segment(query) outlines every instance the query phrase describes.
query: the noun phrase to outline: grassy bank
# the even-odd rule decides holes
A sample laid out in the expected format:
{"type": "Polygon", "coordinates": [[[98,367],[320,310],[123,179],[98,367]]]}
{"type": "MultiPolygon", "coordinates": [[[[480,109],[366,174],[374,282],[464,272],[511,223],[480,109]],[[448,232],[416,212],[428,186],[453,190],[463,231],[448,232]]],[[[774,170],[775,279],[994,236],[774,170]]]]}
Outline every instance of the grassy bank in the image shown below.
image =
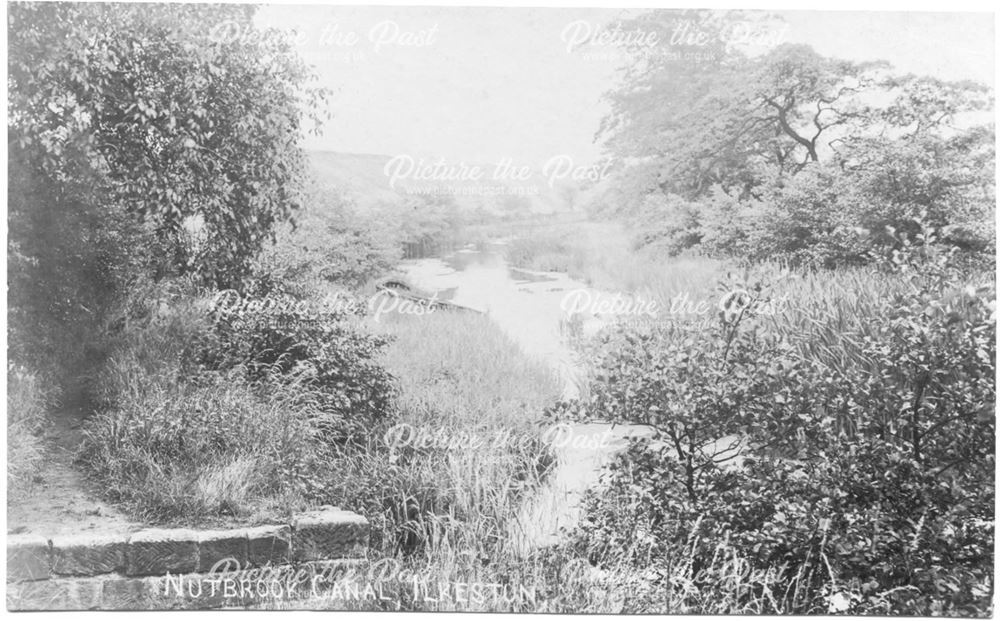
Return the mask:
{"type": "Polygon", "coordinates": [[[7,373],[7,441],[8,445],[7,474],[8,501],[15,501],[30,491],[36,476],[43,468],[44,449],[41,437],[46,421],[46,413],[57,405],[59,395],[57,387],[52,378],[13,363],[9,363],[7,373]]]}
{"type": "Polygon", "coordinates": [[[681,292],[697,292],[712,285],[725,267],[722,262],[700,257],[678,257],[668,259],[649,249],[639,249],[635,247],[632,234],[622,225],[615,222],[604,221],[542,224],[519,230],[518,235],[504,251],[510,265],[532,270],[564,272],[570,276],[600,290],[637,294],[667,301],[681,292]]]}
{"type": "MultiPolygon", "coordinates": [[[[373,559],[389,559],[431,583],[498,583],[533,586],[538,580],[533,567],[515,560],[509,535],[523,498],[535,487],[550,460],[539,438],[538,417],[557,398],[560,387],[554,375],[539,363],[528,359],[487,317],[469,313],[437,312],[426,316],[388,315],[371,329],[394,337],[383,362],[399,381],[398,417],[373,430],[364,446],[353,446],[339,453],[330,464],[340,483],[332,490],[331,501],[364,513],[373,523],[373,559]]],[[[455,602],[437,603],[408,600],[411,590],[396,602],[407,609],[432,610],[469,609],[468,605],[455,602]]],[[[520,605],[494,603],[484,609],[520,610],[520,605]]]]}
{"type": "MultiPolygon", "coordinates": [[[[954,250],[932,244],[902,249],[887,262],[832,270],[788,269],[776,263],[758,263],[746,268],[701,259],[659,260],[647,253],[634,253],[640,285],[632,277],[609,289],[658,301],[661,310],[655,318],[622,316],[589,350],[597,368],[589,400],[564,409],[565,416],[651,424],[661,431],[671,450],[637,444],[613,466],[603,486],[590,496],[587,520],[576,534],[580,553],[614,576],[647,569],[641,580],[652,600],[634,599],[635,610],[656,601],[650,609],[706,613],[811,613],[832,612],[984,615],[992,593],[995,282],[992,273],[954,259],[954,250]],[[725,458],[705,448],[721,437],[742,437],[743,464],[725,468],[725,458]],[[680,295],[689,311],[667,311],[680,295]]],[[[566,260],[585,255],[583,235],[556,251],[566,260]]],[[[600,274],[606,260],[581,264],[591,275],[600,274]]],[[[607,255],[609,242],[601,242],[595,256],[607,255]]]]}
{"type": "MultiPolygon", "coordinates": [[[[312,306],[305,312],[243,310],[227,315],[205,314],[212,292],[180,289],[148,295],[128,315],[97,384],[100,412],[88,426],[87,461],[113,497],[135,515],[163,523],[255,522],[310,505],[333,504],[364,514],[372,523],[371,573],[361,573],[354,585],[386,588],[386,601],[334,591],[303,604],[313,608],[575,612],[774,613],[827,612],[846,602],[857,611],[946,611],[978,614],[990,583],[983,569],[993,525],[980,475],[992,458],[981,444],[990,423],[983,415],[993,396],[984,371],[992,365],[988,300],[994,284],[989,273],[957,272],[931,262],[807,272],[764,263],[748,269],[696,257],[669,260],[630,248],[625,235],[602,224],[553,226],[509,247],[513,261],[529,268],[564,268],[608,293],[623,292],[657,301],[661,313],[641,320],[626,316],[585,347],[594,366],[585,400],[556,406],[561,386],[550,368],[526,356],[486,315],[458,312],[362,317],[322,307],[329,284],[314,266],[295,288],[312,306]],[[580,410],[597,419],[644,423],[687,434],[682,447],[741,433],[754,439],[747,466],[730,472],[689,453],[687,462],[638,444],[630,449],[588,499],[585,521],[559,546],[524,554],[517,542],[519,509],[551,470],[552,458],[540,438],[544,412],[579,419],[580,410]],[[957,420],[970,453],[960,469],[939,461],[955,451],[942,432],[957,420]],[[939,417],[921,423],[919,459],[914,458],[912,413],[916,387],[922,382],[930,398],[918,414],[939,417]],[[910,573],[878,573],[883,556],[910,573]],[[723,299],[764,305],[721,309],[723,299]],[[930,483],[934,471],[946,474],[947,486],[930,483]],[[924,572],[935,556],[952,559],[924,572]]],[[[251,300],[282,301],[272,277],[247,293],[251,300]]],[[[264,607],[298,608],[304,603],[275,601],[264,607]]]]}
{"type": "Polygon", "coordinates": [[[115,337],[108,360],[91,384],[96,412],[86,424],[86,436],[80,458],[102,482],[107,496],[125,508],[131,517],[151,523],[190,524],[264,521],[282,516],[305,500],[294,473],[322,455],[323,447],[314,437],[314,410],[308,390],[299,391],[294,383],[271,391],[246,380],[245,368],[209,369],[199,363],[201,348],[215,337],[206,311],[212,299],[207,292],[183,290],[138,299],[130,322],[115,337]]]}

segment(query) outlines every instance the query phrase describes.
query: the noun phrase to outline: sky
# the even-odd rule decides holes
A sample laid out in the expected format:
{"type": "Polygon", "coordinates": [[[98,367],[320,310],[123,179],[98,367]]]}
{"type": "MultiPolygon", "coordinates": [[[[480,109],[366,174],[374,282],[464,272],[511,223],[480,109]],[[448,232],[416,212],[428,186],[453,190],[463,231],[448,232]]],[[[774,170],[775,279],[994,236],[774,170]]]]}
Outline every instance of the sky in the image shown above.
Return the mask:
{"type": "MultiPolygon", "coordinates": [[[[592,164],[601,154],[593,136],[608,108],[601,95],[617,83],[622,58],[614,45],[568,49],[574,37],[597,32],[628,14],[612,9],[527,8],[294,6],[288,4],[261,7],[257,24],[296,32],[296,47],[318,75],[319,84],[333,90],[330,106],[334,117],[324,125],[322,136],[307,138],[307,149],[408,156],[430,160],[491,164],[507,159],[517,166],[541,167],[553,157],[566,156],[582,166],[592,164]]],[[[943,13],[775,11],[788,22],[780,41],[811,44],[822,55],[858,60],[887,60],[900,70],[948,79],[970,79],[994,86],[994,16],[981,13],[943,13]]]]}

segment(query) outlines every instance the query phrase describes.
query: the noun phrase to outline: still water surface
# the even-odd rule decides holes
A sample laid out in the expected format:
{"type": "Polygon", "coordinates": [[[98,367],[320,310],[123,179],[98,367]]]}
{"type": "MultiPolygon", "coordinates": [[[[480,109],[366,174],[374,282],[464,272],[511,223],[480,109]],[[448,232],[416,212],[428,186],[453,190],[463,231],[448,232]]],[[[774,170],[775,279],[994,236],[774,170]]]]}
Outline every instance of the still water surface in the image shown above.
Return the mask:
{"type": "MultiPolygon", "coordinates": [[[[438,298],[483,312],[529,355],[542,361],[558,374],[563,386],[563,399],[571,399],[580,396],[583,362],[570,345],[566,329],[569,316],[563,309],[565,296],[575,290],[583,289],[594,295],[602,293],[562,273],[528,271],[509,266],[503,255],[503,245],[502,241],[479,249],[467,248],[441,257],[409,260],[399,266],[409,283],[422,290],[438,293],[438,298]]],[[[522,552],[559,541],[566,529],[572,528],[580,519],[580,502],[585,491],[596,483],[604,467],[616,453],[627,447],[629,436],[648,436],[653,431],[647,426],[592,423],[571,425],[571,437],[559,434],[561,446],[552,445],[557,464],[543,485],[522,507],[517,523],[511,525],[510,538],[522,552]]],[[[611,318],[583,315],[577,333],[585,338],[593,335],[610,322],[611,318]]]]}
{"type": "MultiPolygon", "coordinates": [[[[408,281],[420,289],[437,292],[440,299],[478,310],[486,314],[530,356],[542,361],[558,374],[563,386],[563,398],[579,397],[582,363],[567,341],[566,329],[568,316],[562,309],[564,297],[570,292],[579,289],[596,291],[562,273],[528,271],[509,266],[503,257],[503,243],[493,243],[481,249],[468,248],[439,258],[429,258],[405,261],[400,267],[408,281]]],[[[608,320],[590,316],[582,318],[581,328],[584,336],[594,335],[608,320]]]]}

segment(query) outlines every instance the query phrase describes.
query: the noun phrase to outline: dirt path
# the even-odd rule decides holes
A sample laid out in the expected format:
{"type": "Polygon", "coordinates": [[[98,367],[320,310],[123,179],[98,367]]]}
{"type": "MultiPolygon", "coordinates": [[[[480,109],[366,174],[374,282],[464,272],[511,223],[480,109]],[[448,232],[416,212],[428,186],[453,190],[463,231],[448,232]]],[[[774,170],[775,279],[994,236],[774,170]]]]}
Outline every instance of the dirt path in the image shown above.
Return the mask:
{"type": "Polygon", "coordinates": [[[107,503],[100,500],[93,484],[73,461],[73,457],[83,438],[82,425],[86,411],[79,387],[69,391],[61,407],[50,414],[50,424],[45,436],[45,462],[31,490],[26,496],[8,500],[7,513],[7,534],[32,533],[48,536],[87,533],[119,533],[137,530],[143,526],[129,520],[120,512],[107,503]]]}

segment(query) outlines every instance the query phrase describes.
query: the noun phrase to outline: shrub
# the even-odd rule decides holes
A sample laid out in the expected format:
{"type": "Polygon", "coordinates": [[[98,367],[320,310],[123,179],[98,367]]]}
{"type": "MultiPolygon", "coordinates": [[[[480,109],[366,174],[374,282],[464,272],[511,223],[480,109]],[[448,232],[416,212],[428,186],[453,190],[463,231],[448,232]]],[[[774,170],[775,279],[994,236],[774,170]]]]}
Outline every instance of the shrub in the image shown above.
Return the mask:
{"type": "MultiPolygon", "coordinates": [[[[151,5],[140,7],[19,3],[11,6],[10,79],[11,162],[28,172],[16,193],[30,196],[41,190],[54,189],[55,219],[82,208],[94,215],[114,217],[118,209],[145,222],[171,250],[166,256],[176,269],[195,271],[212,283],[229,284],[245,274],[250,259],[262,248],[277,223],[285,220],[301,201],[299,180],[306,162],[294,139],[320,104],[326,92],[311,87],[307,68],[295,55],[289,41],[280,36],[216,37],[211,28],[227,22],[258,35],[252,24],[253,8],[216,6],[166,7],[151,5]],[[180,233],[193,219],[199,223],[200,243],[194,247],[173,243],[185,239],[180,233]]],[[[29,209],[49,210],[45,205],[29,199],[29,209]]],[[[84,240],[80,232],[69,230],[73,242],[84,240]]]]}
{"type": "Polygon", "coordinates": [[[677,195],[650,194],[645,196],[635,219],[634,227],[637,231],[634,242],[636,248],[649,247],[663,252],[669,256],[675,256],[687,249],[696,246],[703,241],[699,218],[703,216],[700,203],[688,201],[677,195]]]}
{"type": "Polygon", "coordinates": [[[401,244],[394,242],[388,227],[358,215],[355,205],[336,188],[315,188],[310,195],[310,201],[299,213],[294,227],[286,226],[279,231],[277,243],[263,252],[255,267],[256,274],[265,274],[293,293],[307,297],[313,292],[325,289],[334,284],[342,287],[359,288],[371,280],[391,270],[402,254],[401,244]]]}
{"type": "Polygon", "coordinates": [[[331,440],[363,435],[371,423],[386,416],[390,410],[395,389],[393,379],[376,360],[388,341],[384,338],[363,332],[348,322],[348,312],[334,308],[316,308],[307,300],[300,300],[279,291],[271,291],[261,296],[240,299],[232,292],[224,292],[217,296],[211,310],[213,321],[212,340],[201,353],[201,362],[213,369],[243,368],[249,381],[266,385],[294,382],[312,392],[320,401],[319,408],[323,413],[323,425],[331,440]]]}
{"type": "Polygon", "coordinates": [[[771,171],[749,192],[715,186],[692,201],[654,194],[646,198],[635,224],[644,234],[643,243],[655,243],[675,254],[689,247],[699,247],[709,254],[758,262],[778,260],[811,268],[831,268],[868,264],[899,250],[907,238],[913,244],[925,243],[920,237],[935,229],[935,243],[953,247],[970,260],[989,263],[993,258],[995,197],[991,177],[982,173],[993,165],[992,131],[976,128],[952,137],[916,136],[899,141],[869,138],[846,149],[829,162],[809,164],[794,174],[771,171]]]}
{"type": "MultiPolygon", "coordinates": [[[[656,332],[627,332],[609,341],[591,398],[586,403],[565,405],[555,413],[651,424],[661,432],[658,440],[636,445],[614,465],[604,487],[589,499],[589,517],[577,534],[577,545],[602,565],[687,569],[698,587],[719,590],[719,554],[765,580],[743,584],[742,599],[731,603],[734,611],[986,615],[992,590],[995,325],[991,285],[962,289],[949,284],[956,276],[946,253],[935,255],[933,246],[921,246],[919,253],[900,258],[894,278],[907,284],[871,304],[849,307],[869,313],[856,321],[865,329],[842,334],[848,349],[833,343],[796,341],[823,333],[785,331],[774,318],[750,316],[735,322],[723,313],[719,328],[691,322],[656,332]],[[739,440],[739,458],[716,442],[727,435],[739,440]]],[[[810,319],[816,326],[830,320],[818,314],[810,319]]]]}
{"type": "MultiPolygon", "coordinates": [[[[972,500],[917,465],[903,453],[881,443],[848,444],[825,461],[802,462],[767,458],[748,459],[740,469],[727,471],[712,467],[704,472],[705,494],[691,501],[670,455],[650,444],[636,444],[619,459],[602,487],[588,497],[588,519],[582,524],[577,542],[580,551],[603,565],[621,564],[659,569],[653,587],[675,589],[678,585],[671,574],[687,572],[697,589],[719,590],[719,554],[743,564],[746,576],[770,576],[772,580],[744,580],[730,613],[747,608],[770,614],[845,612],[860,614],[922,614],[981,615],[987,608],[991,589],[992,489],[972,500]]],[[[680,606],[693,604],[683,593],[677,593],[680,606]]]]}
{"type": "Polygon", "coordinates": [[[298,307],[270,305],[290,301],[276,293],[250,299],[244,306],[221,308],[208,293],[175,281],[135,289],[111,327],[115,342],[107,363],[94,380],[94,399],[98,412],[87,424],[82,456],[100,478],[111,496],[138,515],[151,520],[192,521],[234,515],[244,518],[322,499],[332,440],[359,433],[389,410],[392,396],[392,380],[374,360],[383,341],[343,322],[343,315],[324,315],[298,307]]]}

